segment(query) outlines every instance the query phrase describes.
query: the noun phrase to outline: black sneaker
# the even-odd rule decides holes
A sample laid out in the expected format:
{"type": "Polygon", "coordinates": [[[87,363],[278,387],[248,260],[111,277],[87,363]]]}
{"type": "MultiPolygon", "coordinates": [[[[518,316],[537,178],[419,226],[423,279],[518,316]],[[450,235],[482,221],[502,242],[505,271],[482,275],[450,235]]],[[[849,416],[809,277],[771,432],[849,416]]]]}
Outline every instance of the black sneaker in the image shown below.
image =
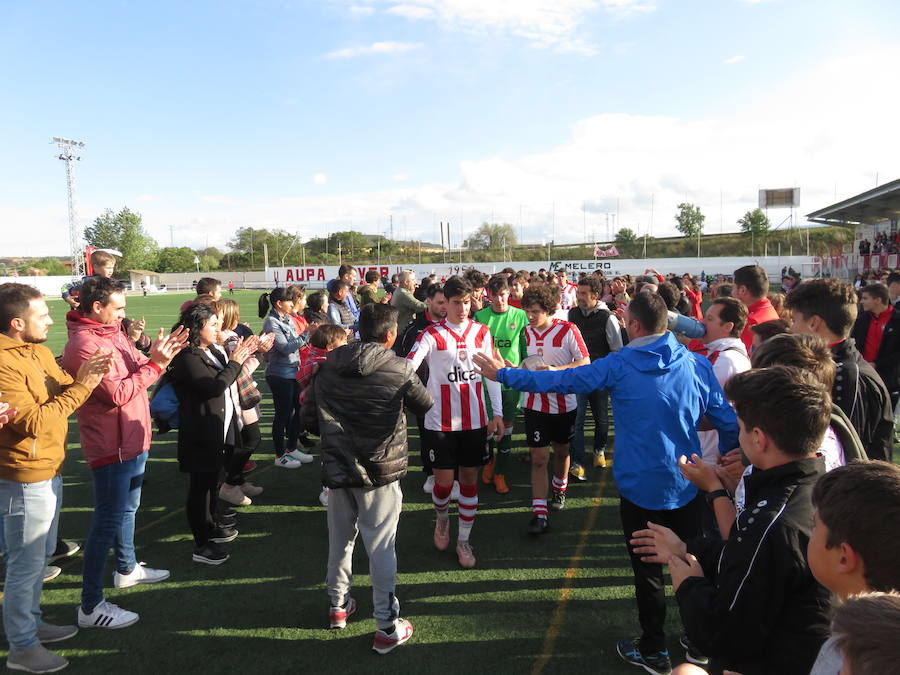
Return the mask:
{"type": "Polygon", "coordinates": [[[48,565],[58,560],[72,556],[79,551],[81,547],[78,543],[69,541],[64,541],[60,539],[53,554],[48,558],[48,565]]]}
{"type": "Polygon", "coordinates": [[[236,529],[227,527],[226,528],[216,527],[209,536],[209,541],[217,544],[228,543],[236,539],[239,533],[236,529]]]}
{"type": "Polygon", "coordinates": [[[307,433],[299,436],[298,440],[301,445],[305,448],[310,448],[316,446],[316,441],[310,438],[307,433]]]}
{"type": "Polygon", "coordinates": [[[192,561],[212,565],[219,565],[225,562],[229,559],[229,555],[222,550],[216,543],[211,541],[201,547],[195,548],[192,558],[192,561]]]}
{"type": "Polygon", "coordinates": [[[617,641],[616,648],[619,656],[628,663],[645,668],[646,672],[656,675],[669,675],[672,671],[672,666],[667,650],[643,654],[639,648],[640,638],[624,638],[617,641]]]}
{"type": "Polygon", "coordinates": [[[540,535],[546,532],[549,528],[549,522],[547,518],[543,518],[539,516],[534,516],[531,520],[528,527],[528,533],[532,535],[540,535]]]}
{"type": "Polygon", "coordinates": [[[681,646],[685,651],[685,657],[688,662],[700,666],[705,666],[709,664],[709,659],[696,648],[690,641],[686,635],[682,634],[680,637],[679,642],[681,646]]]}
{"type": "Polygon", "coordinates": [[[217,529],[227,529],[236,527],[237,517],[234,515],[230,516],[220,516],[215,519],[217,529]]]}
{"type": "Polygon", "coordinates": [[[553,491],[550,502],[550,508],[555,511],[561,510],[565,507],[566,496],[565,492],[553,491]]]}
{"type": "MultiPolygon", "coordinates": [[[[237,516],[237,512],[230,508],[224,508],[220,508],[219,515],[222,517],[233,517],[237,516]]],[[[221,503],[220,506],[221,507],[221,503]]]]}

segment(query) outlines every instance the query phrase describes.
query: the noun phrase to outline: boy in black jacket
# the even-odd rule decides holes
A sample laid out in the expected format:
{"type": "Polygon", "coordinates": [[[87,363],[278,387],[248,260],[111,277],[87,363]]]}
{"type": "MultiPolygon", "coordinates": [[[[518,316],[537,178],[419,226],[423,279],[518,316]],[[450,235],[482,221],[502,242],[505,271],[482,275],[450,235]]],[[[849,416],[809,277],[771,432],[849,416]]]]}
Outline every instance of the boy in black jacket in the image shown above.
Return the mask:
{"type": "MultiPolygon", "coordinates": [[[[693,540],[685,544],[669,529],[650,523],[648,529],[635,532],[631,543],[647,562],[667,562],[687,636],[696,649],[710,657],[710,673],[721,673],[725,668],[747,675],[807,674],[828,634],[829,592],[816,582],[809,568],[806,552],[815,516],[811,498],[814,484],[824,472],[824,460],[816,455],[830,419],[831,399],[825,387],[795,368],[776,366],[737,374],[725,386],[726,397],[733,402],[739,419],[741,448],[756,470],[745,478],[746,506],[737,516],[727,541],[693,540]]],[[[730,497],[722,490],[708,494],[708,501],[730,497]]]]}
{"type": "Polygon", "coordinates": [[[320,366],[313,385],[309,387],[301,412],[306,428],[321,436],[323,480],[330,489],[327,510],[329,541],[327,585],[331,601],[330,624],[331,628],[345,628],[348,617],[356,611],[356,601],[349,595],[352,581],[352,554],[357,533],[361,534],[369,559],[376,627],[373,651],[384,654],[408,640],[413,634],[412,624],[399,616],[399,603],[395,595],[396,571],[395,540],[402,502],[399,480],[406,474],[408,454],[404,405],[421,416],[433,405],[432,397],[424,387],[408,361],[395,355],[391,348],[397,336],[397,308],[378,303],[363,306],[359,320],[360,340],[333,350],[320,366]]]}

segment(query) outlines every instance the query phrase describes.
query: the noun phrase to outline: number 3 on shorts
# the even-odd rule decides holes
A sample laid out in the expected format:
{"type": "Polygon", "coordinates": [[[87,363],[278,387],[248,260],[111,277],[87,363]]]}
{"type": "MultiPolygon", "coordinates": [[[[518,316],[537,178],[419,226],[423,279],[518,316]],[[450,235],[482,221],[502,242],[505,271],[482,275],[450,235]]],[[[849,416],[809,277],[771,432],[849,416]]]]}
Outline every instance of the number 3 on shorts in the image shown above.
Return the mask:
{"type": "Polygon", "coordinates": [[[539,430],[535,430],[533,434],[533,439],[536,444],[540,444],[541,439],[541,435],[539,430]]]}

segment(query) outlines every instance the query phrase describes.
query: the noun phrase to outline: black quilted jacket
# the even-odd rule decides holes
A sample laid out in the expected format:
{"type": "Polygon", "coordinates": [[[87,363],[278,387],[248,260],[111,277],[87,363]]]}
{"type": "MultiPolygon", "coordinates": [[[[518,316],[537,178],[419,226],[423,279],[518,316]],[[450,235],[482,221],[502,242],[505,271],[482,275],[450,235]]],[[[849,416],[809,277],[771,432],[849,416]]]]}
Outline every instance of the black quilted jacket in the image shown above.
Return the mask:
{"type": "Polygon", "coordinates": [[[420,381],[410,363],[379,344],[355,342],[333,350],[322,365],[309,388],[301,413],[306,428],[321,437],[322,466],[323,480],[329,488],[380,487],[400,479],[406,474],[408,453],[405,405],[417,415],[424,415],[433,404],[432,398],[420,381]]]}

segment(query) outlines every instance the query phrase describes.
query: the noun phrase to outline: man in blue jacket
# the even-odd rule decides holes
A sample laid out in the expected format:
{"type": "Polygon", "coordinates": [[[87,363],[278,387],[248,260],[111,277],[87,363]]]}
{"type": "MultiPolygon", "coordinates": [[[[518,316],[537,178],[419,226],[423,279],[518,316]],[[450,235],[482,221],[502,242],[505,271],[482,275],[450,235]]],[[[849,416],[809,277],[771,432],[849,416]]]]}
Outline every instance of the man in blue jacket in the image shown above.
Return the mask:
{"type": "MultiPolygon", "coordinates": [[[[698,426],[703,419],[719,432],[719,447],[722,455],[739,445],[736,415],[726,401],[707,358],[696,358],[667,331],[667,307],[660,296],[645,293],[635,296],[625,313],[629,344],[618,352],[578,368],[554,367],[539,372],[505,367],[501,361],[476,356],[474,361],[484,376],[519,391],[588,394],[599,389],[610,392],[616,433],[613,472],[620,494],[620,513],[626,545],[635,528],[641,529],[646,521],[661,522],[674,531],[692,537],[701,535],[703,501],[695,487],[680,474],[677,457],[699,452],[698,426]]],[[[629,546],[642,636],[620,640],[616,647],[623,659],[652,673],[666,674],[672,670],[665,639],[665,584],[662,565],[644,562],[629,546]]]]}

